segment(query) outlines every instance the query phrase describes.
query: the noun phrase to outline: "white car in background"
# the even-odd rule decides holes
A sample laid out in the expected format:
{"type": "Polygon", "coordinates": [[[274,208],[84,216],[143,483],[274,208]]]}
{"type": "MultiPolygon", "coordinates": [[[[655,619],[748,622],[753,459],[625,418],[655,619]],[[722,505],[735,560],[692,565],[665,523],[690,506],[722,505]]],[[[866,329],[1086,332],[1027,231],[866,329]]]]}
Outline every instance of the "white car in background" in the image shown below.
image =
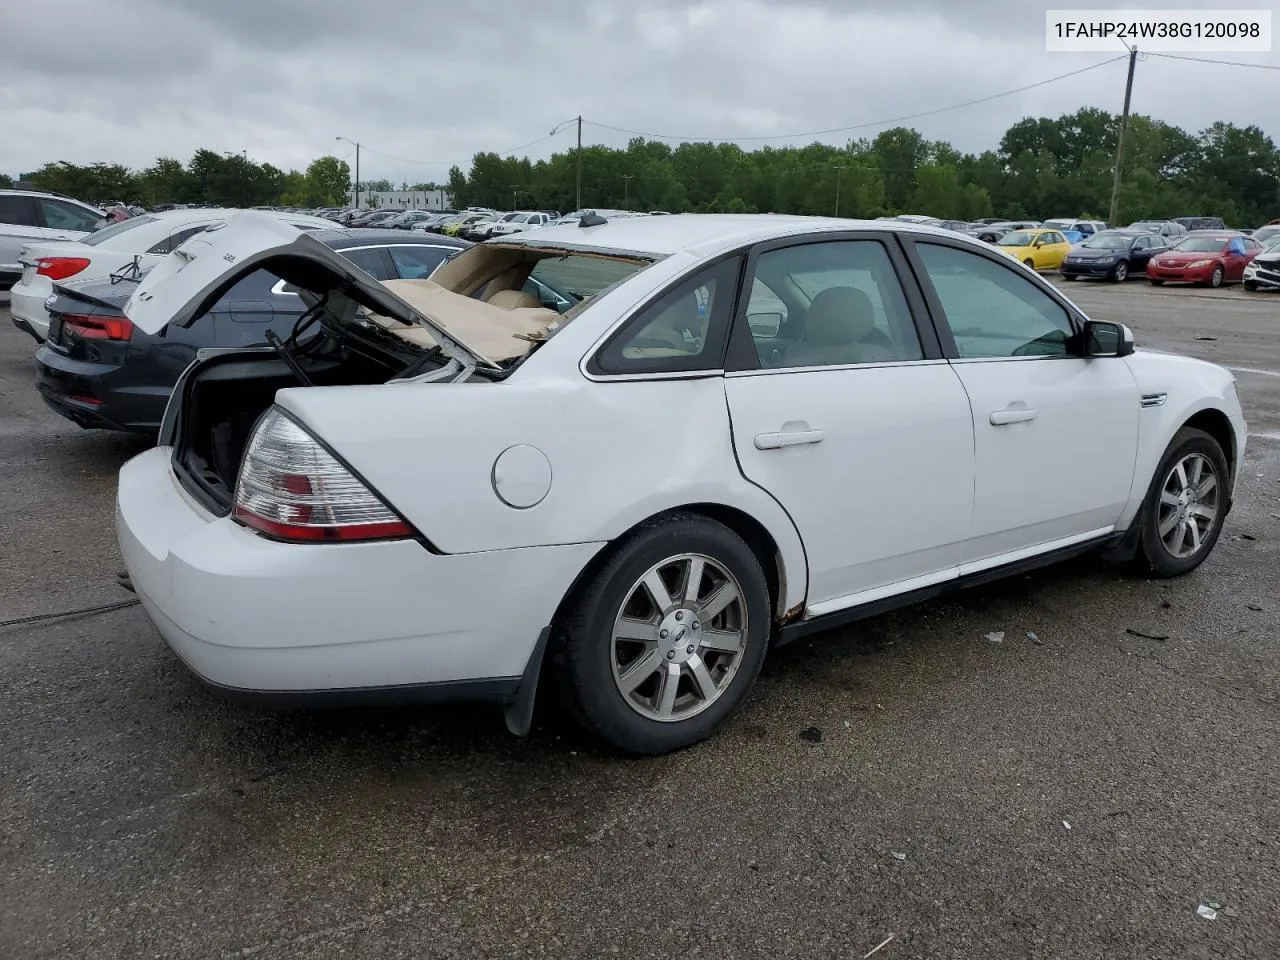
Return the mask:
{"type": "MultiPolygon", "coordinates": [[[[23,275],[10,291],[12,322],[41,343],[46,339],[49,327],[49,316],[45,306],[54,282],[73,279],[78,282],[144,272],[192,236],[222,222],[239,210],[206,208],[174,210],[140,215],[100,229],[77,240],[26,243],[18,256],[23,275]]],[[[303,214],[263,211],[264,215],[274,217],[301,230],[333,228],[334,223],[324,218],[303,214]]]]}
{"type": "Polygon", "coordinates": [[[0,189],[0,291],[18,280],[22,270],[19,258],[21,248],[27,243],[46,240],[76,240],[92,232],[105,215],[103,211],[68,197],[37,191],[0,189]]]}
{"type": "Polygon", "coordinates": [[[1208,362],[1135,350],[1127,327],[1090,319],[1050,284],[984,243],[925,226],[769,215],[640,217],[526,232],[465,249],[428,280],[377,281],[321,243],[248,213],[223,230],[194,238],[143,278],[125,311],[147,333],[187,322],[248,273],[263,268],[297,285],[316,322],[305,342],[215,355],[192,363],[174,389],[157,445],[121,468],[116,505],[120,550],[144,609],[174,652],[210,685],[264,699],[459,698],[502,702],[512,731],[527,732],[542,669],[588,731],[626,751],[660,754],[710,736],[749,694],[769,646],[945,591],[1104,547],[1162,577],[1191,572],[1210,554],[1229,509],[1247,435],[1232,374],[1208,362]],[[534,276],[573,292],[578,303],[563,316],[524,288],[534,276]]]}
{"type": "Polygon", "coordinates": [[[503,217],[488,229],[489,238],[509,235],[548,225],[553,220],[548,214],[530,211],[518,211],[503,217]]]}

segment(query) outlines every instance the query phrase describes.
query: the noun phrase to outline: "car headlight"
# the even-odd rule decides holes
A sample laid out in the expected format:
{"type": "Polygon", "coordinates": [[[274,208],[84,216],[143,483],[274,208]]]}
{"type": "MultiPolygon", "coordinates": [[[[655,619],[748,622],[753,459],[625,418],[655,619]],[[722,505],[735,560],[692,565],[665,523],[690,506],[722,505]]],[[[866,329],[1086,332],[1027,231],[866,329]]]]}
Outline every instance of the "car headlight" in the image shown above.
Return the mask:
{"type": "Polygon", "coordinates": [[[1193,262],[1187,265],[1188,270],[1207,266],[1213,261],[1206,259],[1193,262]]]}
{"type": "Polygon", "coordinates": [[[1245,266],[1244,271],[1244,275],[1251,275],[1257,272],[1258,268],[1257,263],[1251,262],[1245,266]]]}

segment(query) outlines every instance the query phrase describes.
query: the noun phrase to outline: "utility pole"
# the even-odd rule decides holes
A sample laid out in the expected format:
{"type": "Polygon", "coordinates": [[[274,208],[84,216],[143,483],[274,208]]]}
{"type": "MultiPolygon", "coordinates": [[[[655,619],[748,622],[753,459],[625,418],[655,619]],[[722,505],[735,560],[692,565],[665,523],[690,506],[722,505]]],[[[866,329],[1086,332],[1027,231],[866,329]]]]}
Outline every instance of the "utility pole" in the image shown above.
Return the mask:
{"type": "Polygon", "coordinates": [[[845,165],[835,165],[836,175],[835,206],[835,216],[837,219],[840,215],[840,188],[842,171],[845,169],[845,165]]]}
{"type": "Polygon", "coordinates": [[[624,209],[629,209],[629,183],[630,179],[634,178],[634,175],[622,175],[622,179],[624,180],[624,209]]]}
{"type": "Polygon", "coordinates": [[[355,174],[354,207],[359,210],[360,200],[360,184],[359,173],[360,143],[341,136],[338,136],[334,139],[344,141],[354,146],[356,151],[355,158],[355,174]]]}
{"type": "Polygon", "coordinates": [[[1136,45],[1130,48],[1130,52],[1123,108],[1117,143],[1113,184],[1108,222],[1114,226],[1118,221],[1118,203],[1122,172],[1123,153],[1130,111],[1131,96],[1136,60],[1138,51],[1136,45]]]}
{"type": "Polygon", "coordinates": [[[582,113],[577,116],[577,209],[582,210],[582,113]]]}

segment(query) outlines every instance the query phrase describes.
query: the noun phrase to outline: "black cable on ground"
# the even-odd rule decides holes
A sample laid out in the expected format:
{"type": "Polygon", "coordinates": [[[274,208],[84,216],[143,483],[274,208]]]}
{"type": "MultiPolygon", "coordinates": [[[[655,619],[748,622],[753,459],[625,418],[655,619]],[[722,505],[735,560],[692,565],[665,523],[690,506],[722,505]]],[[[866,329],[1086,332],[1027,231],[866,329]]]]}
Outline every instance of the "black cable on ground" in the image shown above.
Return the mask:
{"type": "Polygon", "coordinates": [[[99,614],[126,608],[140,603],[138,598],[134,597],[129,599],[106,604],[66,611],[40,614],[0,621],[0,628],[29,623],[99,614]]]}

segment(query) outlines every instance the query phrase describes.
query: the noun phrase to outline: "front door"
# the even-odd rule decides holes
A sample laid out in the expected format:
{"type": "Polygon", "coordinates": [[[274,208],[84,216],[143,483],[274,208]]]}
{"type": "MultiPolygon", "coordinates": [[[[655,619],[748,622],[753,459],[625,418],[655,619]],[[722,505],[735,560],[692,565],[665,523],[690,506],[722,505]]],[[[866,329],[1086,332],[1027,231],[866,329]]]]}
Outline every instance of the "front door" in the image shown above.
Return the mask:
{"type": "Polygon", "coordinates": [[[808,614],[815,615],[954,577],[969,532],[974,478],[973,436],[967,398],[958,377],[941,356],[929,331],[917,330],[913,312],[895,269],[892,237],[872,239],[826,239],[771,247],[752,258],[747,279],[748,302],[735,330],[725,383],[737,457],[744,475],[774,496],[791,515],[803,539],[809,566],[808,614]]]}
{"type": "Polygon", "coordinates": [[[942,333],[951,335],[954,367],[965,387],[972,410],[976,457],[976,479],[970,563],[987,561],[1015,551],[1051,548],[1057,541],[1086,538],[1111,531],[1129,500],[1139,428],[1139,390],[1126,362],[1119,358],[1084,358],[1077,355],[1076,329],[1066,307],[1044,289],[1041,282],[984,254],[942,242],[914,242],[933,310],[945,319],[942,333]]]}

